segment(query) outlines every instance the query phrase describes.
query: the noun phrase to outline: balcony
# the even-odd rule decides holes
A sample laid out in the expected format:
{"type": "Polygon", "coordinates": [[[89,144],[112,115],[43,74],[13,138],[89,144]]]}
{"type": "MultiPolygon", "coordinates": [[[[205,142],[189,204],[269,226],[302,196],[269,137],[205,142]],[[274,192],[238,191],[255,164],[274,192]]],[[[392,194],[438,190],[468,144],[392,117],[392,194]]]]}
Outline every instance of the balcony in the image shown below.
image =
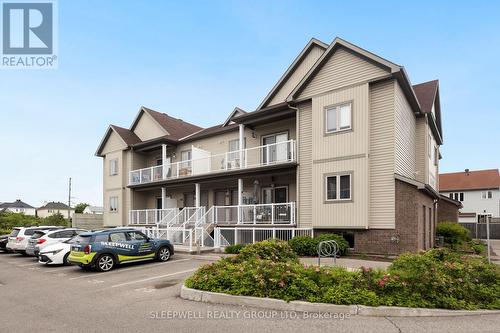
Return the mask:
{"type": "Polygon", "coordinates": [[[208,210],[204,207],[186,207],[182,209],[175,208],[163,209],[131,210],[129,213],[129,225],[160,225],[166,227],[180,227],[185,228],[189,226],[212,225],[223,225],[227,226],[246,225],[296,225],[296,207],[295,202],[288,202],[286,203],[280,203],[226,206],[212,206],[208,210]]]}
{"type": "Polygon", "coordinates": [[[138,185],[151,183],[194,176],[221,173],[236,170],[250,169],[274,165],[296,162],[296,145],[294,140],[287,141],[220,154],[212,154],[207,151],[193,147],[192,155],[193,159],[135,170],[129,172],[129,185],[138,185]]]}

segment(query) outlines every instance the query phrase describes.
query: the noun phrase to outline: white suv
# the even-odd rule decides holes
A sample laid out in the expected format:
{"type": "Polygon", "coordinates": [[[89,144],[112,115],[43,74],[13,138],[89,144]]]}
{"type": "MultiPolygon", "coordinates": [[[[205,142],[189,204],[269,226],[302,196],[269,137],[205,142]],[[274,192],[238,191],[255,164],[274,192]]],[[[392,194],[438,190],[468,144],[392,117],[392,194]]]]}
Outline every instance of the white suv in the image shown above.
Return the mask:
{"type": "Polygon", "coordinates": [[[26,253],[29,255],[33,255],[38,256],[42,249],[53,244],[59,243],[68,240],[73,237],[88,230],[73,228],[65,228],[63,229],[53,230],[42,232],[36,232],[34,236],[29,240],[26,249],[26,253]]]}
{"type": "Polygon", "coordinates": [[[8,238],[8,242],[6,246],[7,250],[14,252],[17,252],[25,254],[27,245],[28,245],[28,241],[34,233],[38,230],[51,230],[58,229],[61,227],[53,226],[33,226],[31,227],[18,227],[14,228],[8,238]]]}

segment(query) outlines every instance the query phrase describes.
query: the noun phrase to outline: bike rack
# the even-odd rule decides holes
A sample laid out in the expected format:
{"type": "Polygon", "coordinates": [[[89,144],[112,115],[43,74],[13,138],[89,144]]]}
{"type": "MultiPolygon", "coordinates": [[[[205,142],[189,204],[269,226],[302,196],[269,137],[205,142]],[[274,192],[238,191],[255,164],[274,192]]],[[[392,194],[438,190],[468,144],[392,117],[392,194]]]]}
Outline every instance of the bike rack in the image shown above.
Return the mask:
{"type": "Polygon", "coordinates": [[[339,248],[337,242],[333,240],[327,240],[325,241],[321,241],[318,245],[317,249],[318,257],[318,266],[320,266],[320,263],[321,257],[333,257],[334,259],[334,265],[336,265],[336,259],[339,248]]]}

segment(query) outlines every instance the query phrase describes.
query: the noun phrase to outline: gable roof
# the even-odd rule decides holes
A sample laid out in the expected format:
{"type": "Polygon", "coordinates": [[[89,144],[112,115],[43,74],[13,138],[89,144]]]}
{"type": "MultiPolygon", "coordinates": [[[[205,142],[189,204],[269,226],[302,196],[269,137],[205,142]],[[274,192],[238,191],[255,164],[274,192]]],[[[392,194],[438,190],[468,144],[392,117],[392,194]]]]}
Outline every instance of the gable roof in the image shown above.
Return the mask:
{"type": "Polygon", "coordinates": [[[421,108],[421,112],[428,114],[430,118],[434,119],[437,129],[439,136],[438,141],[442,142],[442,136],[441,113],[440,105],[439,88],[439,80],[433,80],[427,82],[421,83],[413,86],[413,89],[418,100],[421,108]],[[435,115],[432,114],[432,107],[434,106],[435,115]]]}
{"type": "Polygon", "coordinates": [[[498,169],[490,169],[488,170],[483,170],[471,171],[467,170],[462,172],[449,173],[439,174],[439,191],[471,190],[488,189],[500,188],[500,175],[498,169]]]}
{"type": "Polygon", "coordinates": [[[315,38],[311,38],[311,39],[280,78],[271,90],[257,108],[257,110],[264,108],[269,103],[286,81],[299,66],[305,58],[314,47],[319,47],[326,51],[329,45],[315,38]]]}
{"type": "Polygon", "coordinates": [[[336,37],[320,58],[317,61],[310,70],[292,91],[285,101],[290,102],[296,98],[305,87],[313,78],[331,56],[338,48],[343,47],[355,53],[365,59],[373,63],[386,69],[391,73],[395,73],[400,71],[402,67],[368,51],[363,49],[340,38],[336,37]]]}
{"type": "Polygon", "coordinates": [[[16,200],[16,201],[9,203],[5,202],[0,204],[0,208],[4,209],[9,208],[34,208],[34,207],[24,202],[19,199],[16,200]]]}
{"type": "Polygon", "coordinates": [[[222,127],[227,126],[231,121],[233,117],[237,116],[248,113],[242,109],[238,107],[235,107],[235,108],[230,114],[223,124],[222,123],[222,127]]]}
{"type": "Polygon", "coordinates": [[[44,209],[61,209],[68,210],[68,209],[72,210],[75,208],[71,208],[67,205],[63,203],[59,202],[48,202],[43,206],[38,208],[39,210],[44,209]]]}
{"type": "Polygon", "coordinates": [[[131,131],[133,131],[143,113],[149,114],[154,121],[163,129],[166,131],[165,137],[172,140],[177,140],[183,137],[198,131],[202,129],[202,128],[193,124],[186,122],[181,119],[175,118],[163,113],[141,106],[141,107],[135,119],[130,128],[131,131]]]}
{"type": "Polygon", "coordinates": [[[438,80],[434,80],[430,81],[414,85],[413,84],[413,88],[418,99],[421,107],[422,112],[427,113],[432,113],[432,107],[434,103],[436,97],[438,86],[438,80]]]}
{"type": "Polygon", "coordinates": [[[109,125],[103,138],[101,141],[95,154],[97,156],[102,156],[101,153],[112,132],[116,133],[126,146],[129,147],[134,144],[141,142],[140,138],[133,132],[131,130],[114,125],[109,125]]]}

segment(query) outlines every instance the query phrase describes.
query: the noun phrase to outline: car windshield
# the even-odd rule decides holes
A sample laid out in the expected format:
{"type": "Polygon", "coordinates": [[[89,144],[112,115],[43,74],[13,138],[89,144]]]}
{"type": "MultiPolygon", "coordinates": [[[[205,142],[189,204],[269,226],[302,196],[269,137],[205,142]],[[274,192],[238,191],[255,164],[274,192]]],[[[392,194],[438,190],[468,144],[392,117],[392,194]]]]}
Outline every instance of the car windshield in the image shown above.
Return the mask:
{"type": "Polygon", "coordinates": [[[13,229],[9,236],[12,237],[16,237],[18,234],[20,230],[21,229],[13,229]]]}
{"type": "Polygon", "coordinates": [[[32,234],[34,235],[30,238],[35,239],[37,239],[43,236],[44,234],[45,236],[45,232],[43,231],[36,231],[32,234]]]}
{"type": "Polygon", "coordinates": [[[85,245],[90,243],[91,236],[86,236],[78,235],[71,239],[71,244],[76,244],[74,243],[83,244],[85,245]]]}

